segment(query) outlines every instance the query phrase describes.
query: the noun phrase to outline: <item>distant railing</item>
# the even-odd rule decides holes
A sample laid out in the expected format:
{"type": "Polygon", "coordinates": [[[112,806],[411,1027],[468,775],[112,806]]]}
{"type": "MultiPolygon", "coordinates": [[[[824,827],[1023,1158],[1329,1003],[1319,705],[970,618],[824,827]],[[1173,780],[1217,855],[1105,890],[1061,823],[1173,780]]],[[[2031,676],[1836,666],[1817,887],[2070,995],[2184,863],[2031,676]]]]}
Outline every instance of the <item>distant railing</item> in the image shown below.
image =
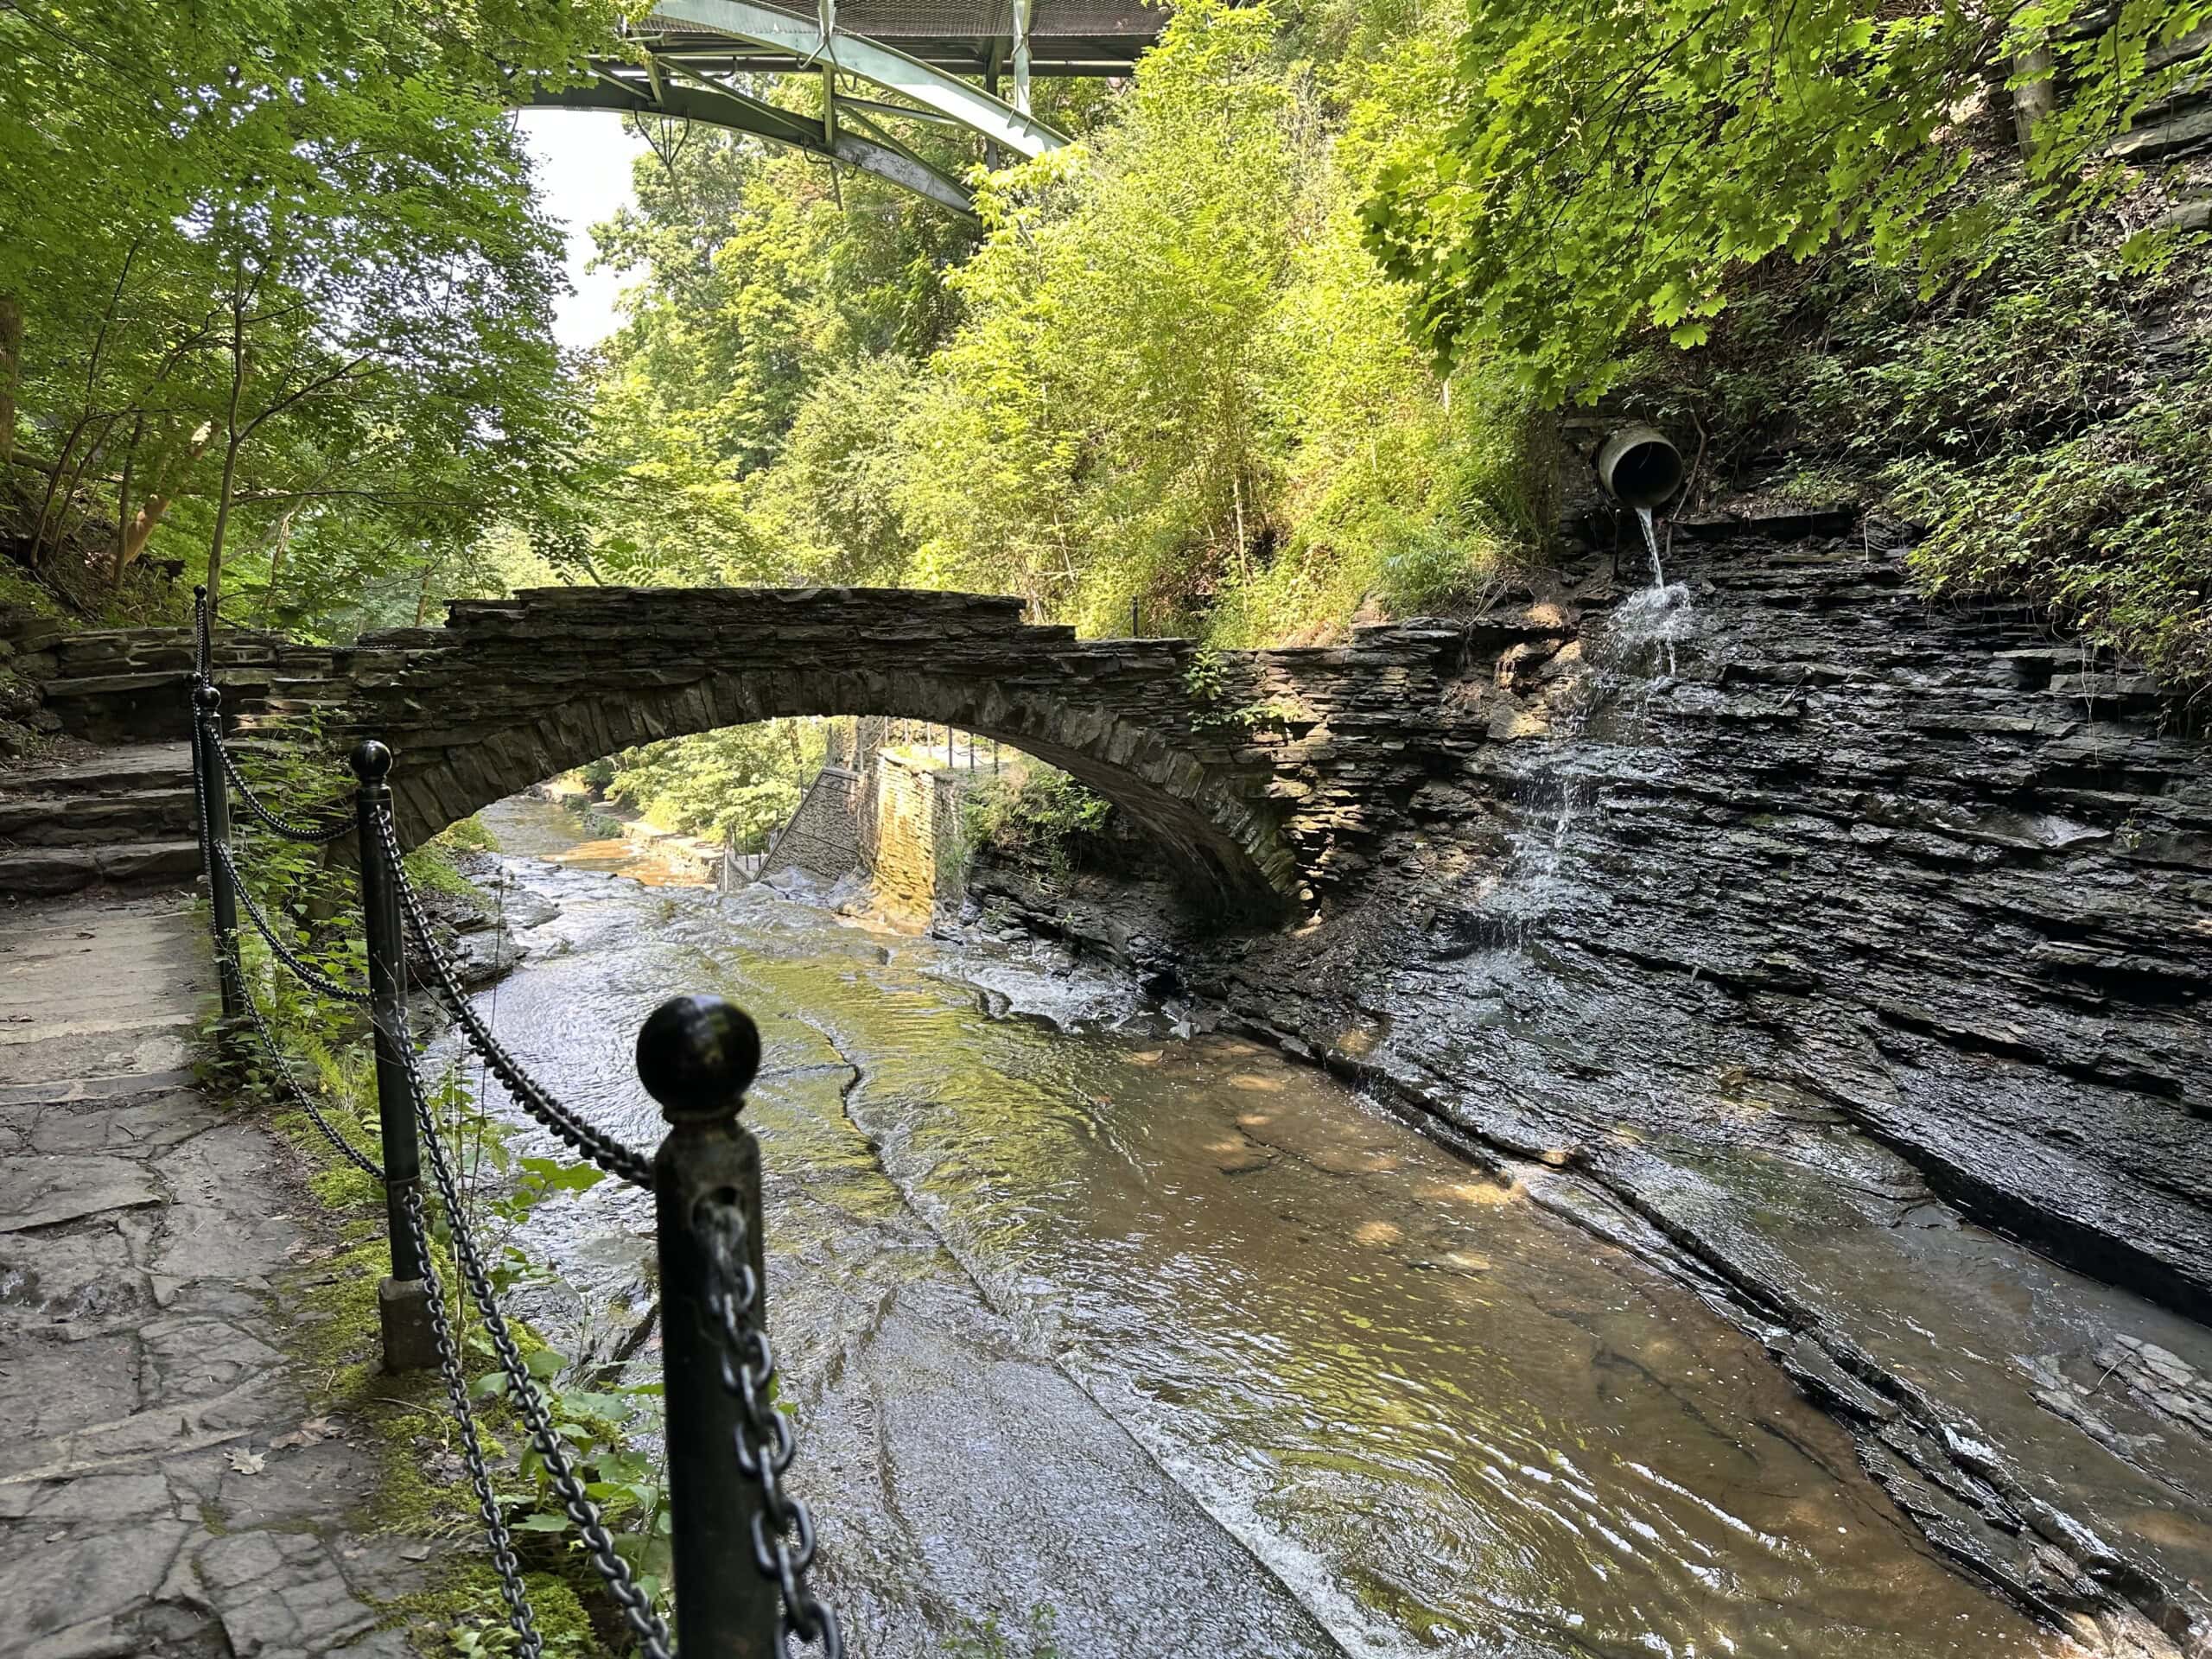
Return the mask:
{"type": "Polygon", "coordinates": [[[760,1057],[758,1029],[742,1011],[714,997],[676,997],[645,1021],[635,1048],[639,1076],[671,1127],[650,1158],[564,1106],[515,1059],[471,1004],[406,873],[391,810],[390,749],[371,739],[349,757],[358,783],[353,814],[304,824],[270,807],[251,788],[223,738],[204,588],[197,608],[191,755],[226,1041],[257,1040],[280,1088],[351,1164],[384,1185],[391,1270],[377,1288],[384,1361],[391,1371],[439,1369],[519,1654],[535,1659],[543,1652],[506,1520],[493,1491],[445,1289],[435,1268],[422,1185],[425,1164],[447,1226],[454,1263],[555,1493],[648,1659],[674,1659],[670,1630],[635,1580],[584,1488],[504,1317],[424,1084],[407,1022],[405,949],[410,935],[431,970],[429,987],[469,1045],[524,1110],[600,1168],[655,1194],[675,1606],[684,1654],[761,1659],[789,1654],[793,1640],[819,1644],[824,1659],[843,1653],[837,1619],[807,1585],[817,1543],[809,1508],[783,1485],[797,1449],[790,1419],[774,1404],[775,1366],[766,1332],[760,1145],[738,1119],[760,1057]],[[356,839],[367,968],[365,983],[348,983],[301,957],[240,880],[230,819],[232,791],[258,826],[282,839],[311,845],[356,839]],[[277,963],[312,993],[366,1010],[376,1068],[381,1160],[352,1142],[300,1084],[242,969],[239,910],[277,963]]]}

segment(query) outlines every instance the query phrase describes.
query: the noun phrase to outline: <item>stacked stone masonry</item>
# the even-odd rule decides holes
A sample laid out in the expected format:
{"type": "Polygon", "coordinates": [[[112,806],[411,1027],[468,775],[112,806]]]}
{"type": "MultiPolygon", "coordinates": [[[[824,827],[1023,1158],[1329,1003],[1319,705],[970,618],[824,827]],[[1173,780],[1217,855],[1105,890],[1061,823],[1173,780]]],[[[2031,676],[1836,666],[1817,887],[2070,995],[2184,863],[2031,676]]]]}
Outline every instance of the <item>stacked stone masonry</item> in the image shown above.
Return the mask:
{"type": "MultiPolygon", "coordinates": [[[[1195,648],[1183,640],[1076,640],[1071,630],[1024,623],[1018,600],[890,589],[674,590],[581,588],[529,591],[509,601],[456,601],[446,627],[373,632],[347,649],[302,649],[264,635],[226,636],[217,657],[228,718],[251,730],[311,713],[327,742],[374,734],[399,752],[396,783],[402,831],[410,844],[546,776],[643,742],[781,715],[852,714],[908,715],[1002,741],[1071,772],[1122,806],[1211,891],[1248,913],[1278,913],[1363,864],[1359,846],[1385,825],[1377,804],[1409,792],[1422,768],[1404,734],[1409,708],[1435,708],[1462,641],[1458,629],[1418,625],[1369,629],[1349,648],[1232,654],[1203,692],[1192,689],[1195,648]]],[[[168,630],[86,635],[54,644],[47,701],[73,733],[101,740],[175,735],[190,640],[168,630]]]]}

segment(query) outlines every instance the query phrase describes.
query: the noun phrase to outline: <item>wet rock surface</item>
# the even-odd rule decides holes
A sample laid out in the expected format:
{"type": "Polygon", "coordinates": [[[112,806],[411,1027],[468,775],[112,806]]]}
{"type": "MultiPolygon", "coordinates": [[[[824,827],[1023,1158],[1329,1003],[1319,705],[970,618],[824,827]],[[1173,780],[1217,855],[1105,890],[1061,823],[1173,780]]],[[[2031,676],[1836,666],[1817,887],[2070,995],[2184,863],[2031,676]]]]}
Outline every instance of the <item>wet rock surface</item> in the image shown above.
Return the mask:
{"type": "Polygon", "coordinates": [[[195,1087],[186,1041],[207,989],[204,932],[181,899],[168,896],[12,908],[0,955],[0,1408],[12,1432],[0,1455],[0,1653],[43,1659],[230,1655],[249,1659],[342,1653],[355,1659],[402,1659],[414,1649],[380,1607],[420,1586],[400,1539],[363,1536],[346,1522],[374,1491],[374,1458],[348,1442],[344,1425],[311,1417],[306,1382],[277,1347],[311,1238],[300,1217],[312,1209],[274,1135],[224,1113],[195,1087]]]}
{"type": "MultiPolygon", "coordinates": [[[[1950,1659],[2081,1652],[1953,1573],[1853,1459],[1853,1440],[1797,1395],[1753,1336],[1652,1272],[1666,1238],[1577,1174],[1540,1166],[1492,1182],[1333,1083],[1246,1039],[1202,1037],[1147,1006],[1128,977],[1010,937],[995,957],[852,925],[759,887],[721,899],[516,858],[520,878],[560,906],[496,999],[499,1028],[546,1084],[633,1144],[652,1144],[660,1120],[622,1071],[639,1020],[677,988],[729,995],[760,1020],[766,1053],[745,1116],[763,1145],[772,1332],[802,1446],[790,1478],[812,1505],[823,1546],[818,1581],[836,1599],[856,1654],[997,1650],[1077,1653],[1388,1654],[1756,1653],[1950,1659]]],[[[640,1193],[606,1182],[532,1217],[527,1242],[563,1284],[634,1304],[649,1232],[640,1193]]],[[[510,803],[486,816],[503,844],[531,826],[510,803]]],[[[568,1294],[546,1316],[578,1318],[568,1294]]]]}
{"type": "Polygon", "coordinates": [[[2205,744],[2177,734],[2151,688],[2008,610],[1930,607],[1910,586],[1902,557],[1855,537],[1781,543],[1741,535],[1669,550],[1665,588],[1598,567],[1572,588],[1478,622],[1427,726],[1424,776],[1341,844],[1365,869],[1314,922],[1268,938],[1177,938],[1161,919],[1166,895],[1122,882],[1055,889],[1039,870],[985,866],[976,889],[983,906],[1094,940],[1254,1032],[1374,1085],[1490,1163],[1566,1173],[1594,1186],[1856,1433],[1861,1460],[1946,1553],[2053,1621],[2100,1623],[2103,1639],[2212,1651],[2212,1473],[2193,1380],[2212,1360],[2200,1320],[2212,1304],[2212,1041],[2202,1005],[2212,975],[2212,780],[2205,744]],[[1984,1228],[2065,1262],[2056,1268],[1984,1228]]]}
{"type": "MultiPolygon", "coordinates": [[[[454,866],[463,872],[487,876],[487,892],[474,887],[418,887],[417,895],[445,957],[460,984],[472,989],[492,983],[522,963],[530,949],[519,935],[550,918],[553,909],[540,899],[498,880],[492,855],[465,851],[454,856],[454,866]]],[[[408,969],[411,984],[429,984],[434,976],[430,959],[411,934],[408,941],[408,969]]]]}

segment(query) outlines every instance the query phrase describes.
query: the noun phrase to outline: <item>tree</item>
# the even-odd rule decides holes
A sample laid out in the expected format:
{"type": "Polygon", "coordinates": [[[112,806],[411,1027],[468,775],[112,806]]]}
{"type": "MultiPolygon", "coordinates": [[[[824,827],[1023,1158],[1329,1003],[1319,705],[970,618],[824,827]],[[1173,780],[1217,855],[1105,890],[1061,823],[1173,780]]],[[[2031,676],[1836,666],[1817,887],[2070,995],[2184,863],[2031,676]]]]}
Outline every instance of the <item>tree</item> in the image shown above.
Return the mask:
{"type": "Polygon", "coordinates": [[[116,576],[156,537],[188,550],[219,591],[240,542],[292,562],[421,547],[519,512],[550,536],[574,542],[575,399],[549,335],[558,242],[531,203],[527,168],[502,110],[509,74],[557,73],[613,28],[612,3],[550,8],[500,0],[339,5],[332,0],[217,1],[188,9],[93,1],[0,12],[12,73],[0,81],[0,310],[21,316],[20,346],[0,371],[15,390],[18,451],[45,479],[33,556],[82,488],[117,492],[116,576]]]}
{"type": "Polygon", "coordinates": [[[1547,399],[1597,397],[1624,371],[1624,341],[1654,325],[1682,346],[1699,345],[1729,297],[1731,276],[1776,254],[1801,261],[1842,239],[1863,238],[1885,260],[1914,257],[1931,276],[1993,257],[1997,214],[1960,185],[1977,152],[1968,118],[1985,104],[1987,79],[2018,60],[2014,81],[2031,103],[2055,72],[2070,88],[2066,108],[2038,123],[2031,171],[2047,196],[2080,199],[2098,146],[2202,61],[2195,51],[2152,70],[2150,48],[2177,44],[2212,17],[2204,0],[2130,0],[2105,29],[2088,0],[2056,0],[1987,10],[1939,0],[1900,8],[1875,0],[1641,0],[1592,9],[1554,0],[1473,0],[1449,79],[1437,88],[1433,117],[1398,146],[1364,211],[1374,251],[1415,293],[1419,329],[1442,360],[1501,357],[1547,399]]]}
{"type": "Polygon", "coordinates": [[[1378,151],[1429,95],[1449,27],[1355,0],[1330,14],[1324,32],[1360,42],[1324,76],[1267,9],[1197,0],[1181,9],[1129,86],[1081,89],[1083,143],[982,181],[983,242],[971,252],[952,219],[865,180],[831,181],[817,163],[695,132],[639,163],[639,209],[601,229],[602,255],[640,276],[599,386],[597,441],[620,482],[594,560],[606,574],[634,580],[893,582],[1019,592],[1050,615],[1102,632],[1127,629],[1134,601],[1149,628],[1195,625],[1230,644],[1332,634],[1370,604],[1400,610],[1458,602],[1549,527],[1520,447],[1526,398],[1464,375],[1449,397],[1406,327],[1406,296],[1360,244],[1355,209],[1378,151]]]}
{"type": "MultiPolygon", "coordinates": [[[[596,568],[624,578],[710,582],[802,581],[861,569],[890,580],[906,550],[883,480],[846,487],[844,466],[868,447],[855,415],[894,422],[901,365],[936,344],[952,315],[941,274],[971,243],[962,222],[873,178],[832,179],[817,162],[705,129],[673,133],[648,126],[654,152],[637,162],[638,207],[595,229],[601,261],[639,276],[625,327],[607,345],[597,387],[595,453],[614,479],[594,557],[596,568]],[[762,488],[762,480],[796,445],[810,478],[762,488]],[[868,538],[868,547],[842,545],[848,531],[868,538]],[[807,499],[821,485],[842,504],[807,499]]],[[[812,84],[782,93],[803,103],[815,95],[812,84]]]]}
{"type": "Polygon", "coordinates": [[[1113,120],[1084,151],[1056,153],[998,179],[981,200],[989,236],[954,283],[969,318],[934,362],[910,439],[917,473],[905,496],[932,572],[954,582],[990,567],[1040,603],[1098,620],[1124,618],[1133,588],[1188,598],[1211,593],[1224,573],[1242,573],[1266,524],[1275,485],[1266,383],[1272,374],[1270,310],[1287,278],[1300,175],[1315,163],[1300,151],[1294,81],[1272,58],[1275,20],[1265,7],[1235,8],[1208,3],[1179,10],[1113,120]]]}

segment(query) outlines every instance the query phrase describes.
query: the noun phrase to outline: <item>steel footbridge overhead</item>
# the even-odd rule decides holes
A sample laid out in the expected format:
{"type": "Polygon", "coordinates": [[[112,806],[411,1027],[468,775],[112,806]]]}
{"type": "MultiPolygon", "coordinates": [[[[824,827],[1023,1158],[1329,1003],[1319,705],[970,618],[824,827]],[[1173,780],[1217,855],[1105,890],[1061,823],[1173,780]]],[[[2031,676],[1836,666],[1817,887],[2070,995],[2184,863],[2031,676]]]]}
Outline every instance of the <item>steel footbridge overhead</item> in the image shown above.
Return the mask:
{"type": "Polygon", "coordinates": [[[619,49],[593,61],[589,81],[527,93],[528,104],[687,119],[722,126],[882,177],[960,214],[973,211],[969,190],[960,180],[919,154],[899,135],[914,123],[962,127],[982,137],[989,155],[1031,159],[1068,141],[1030,111],[1033,78],[1126,75],[1166,22],[1166,9],[1138,0],[821,0],[810,9],[758,0],[658,0],[646,19],[628,28],[619,49]],[[819,75],[823,92],[819,113],[790,110],[767,100],[766,76],[819,75]]]}

